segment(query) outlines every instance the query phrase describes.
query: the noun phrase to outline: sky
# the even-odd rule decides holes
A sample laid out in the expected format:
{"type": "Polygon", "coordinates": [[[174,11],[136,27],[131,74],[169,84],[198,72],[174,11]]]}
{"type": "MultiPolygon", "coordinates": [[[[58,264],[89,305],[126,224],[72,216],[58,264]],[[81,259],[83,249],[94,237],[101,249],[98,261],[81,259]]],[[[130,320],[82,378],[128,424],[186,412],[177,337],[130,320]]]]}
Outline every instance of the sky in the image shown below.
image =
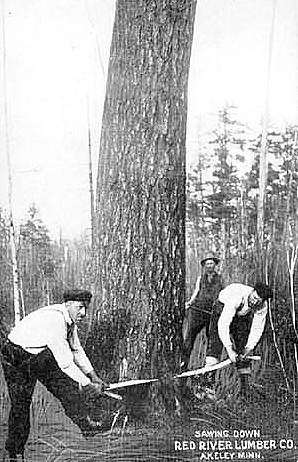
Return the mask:
{"type": "MultiPolygon", "coordinates": [[[[217,111],[226,105],[235,106],[238,119],[259,133],[264,114],[269,58],[269,41],[274,0],[200,0],[197,5],[197,9],[189,83],[188,133],[188,162],[196,162],[198,141],[216,123],[217,111]]],[[[269,125],[284,128],[285,124],[297,124],[298,118],[298,39],[297,0],[277,0],[276,7],[269,92],[269,125]]]]}
{"type": "MultiPolygon", "coordinates": [[[[13,208],[17,224],[26,217],[30,204],[35,203],[40,212],[41,218],[53,236],[76,237],[90,227],[90,217],[88,171],[88,118],[91,130],[93,170],[95,180],[99,147],[100,128],[111,38],[115,9],[115,0],[20,0],[2,0],[5,29],[7,105],[8,122],[7,127],[13,182],[13,208]]],[[[226,104],[236,105],[240,120],[259,128],[263,116],[268,65],[269,39],[273,0],[198,0],[190,70],[187,143],[188,164],[196,163],[199,143],[215,124],[217,111],[226,104]]],[[[281,126],[287,123],[296,124],[298,116],[298,35],[297,0],[277,0],[270,92],[270,122],[281,126]]],[[[4,93],[0,90],[0,207],[7,208],[7,155],[5,139],[6,129],[4,114],[4,93]]],[[[0,58],[3,65],[3,26],[0,22],[0,58]]],[[[4,88],[3,72],[0,76],[0,86],[4,88]]]]}

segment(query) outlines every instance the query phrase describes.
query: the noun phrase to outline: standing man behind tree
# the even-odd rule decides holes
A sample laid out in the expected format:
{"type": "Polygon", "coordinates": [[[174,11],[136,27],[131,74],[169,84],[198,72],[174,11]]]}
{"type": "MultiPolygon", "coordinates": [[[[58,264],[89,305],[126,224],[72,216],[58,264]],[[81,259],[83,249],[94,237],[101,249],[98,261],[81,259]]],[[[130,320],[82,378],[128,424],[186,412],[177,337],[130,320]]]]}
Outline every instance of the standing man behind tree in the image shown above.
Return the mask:
{"type": "Polygon", "coordinates": [[[198,277],[195,289],[188,303],[186,303],[186,311],[183,323],[183,339],[184,343],[183,348],[182,362],[181,366],[183,371],[187,369],[193,346],[197,336],[204,327],[206,330],[206,336],[209,337],[209,325],[214,302],[218,297],[219,293],[224,287],[222,276],[217,272],[216,268],[220,261],[220,259],[212,254],[208,254],[201,262],[202,270],[202,274],[198,277]]]}

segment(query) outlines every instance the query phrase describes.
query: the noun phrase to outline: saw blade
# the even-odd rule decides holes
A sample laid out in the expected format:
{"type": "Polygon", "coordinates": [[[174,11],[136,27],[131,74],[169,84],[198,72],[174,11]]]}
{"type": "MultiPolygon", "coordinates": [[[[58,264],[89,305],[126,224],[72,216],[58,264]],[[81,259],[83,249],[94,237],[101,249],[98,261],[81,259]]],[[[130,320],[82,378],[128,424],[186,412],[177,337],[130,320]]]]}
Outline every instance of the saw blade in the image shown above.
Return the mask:
{"type": "Polygon", "coordinates": [[[114,399],[121,400],[123,399],[123,397],[116,393],[114,393],[106,390],[105,389],[104,394],[107,396],[114,399]]]}
{"type": "Polygon", "coordinates": [[[109,384],[111,385],[107,388],[106,387],[106,391],[122,388],[133,386],[137,386],[139,385],[152,383],[158,381],[158,379],[149,379],[145,380],[139,379],[132,379],[134,380],[130,380],[116,383],[109,384]]]}
{"type": "MultiPolygon", "coordinates": [[[[227,366],[233,362],[229,359],[229,358],[225,360],[212,366],[207,367],[207,366],[195,370],[187,371],[183,373],[174,376],[174,378],[178,378],[189,377],[197,375],[200,375],[205,373],[214,371],[219,370],[227,366]]],[[[252,360],[259,360],[262,358],[259,356],[249,356],[245,359],[252,360]]]]}

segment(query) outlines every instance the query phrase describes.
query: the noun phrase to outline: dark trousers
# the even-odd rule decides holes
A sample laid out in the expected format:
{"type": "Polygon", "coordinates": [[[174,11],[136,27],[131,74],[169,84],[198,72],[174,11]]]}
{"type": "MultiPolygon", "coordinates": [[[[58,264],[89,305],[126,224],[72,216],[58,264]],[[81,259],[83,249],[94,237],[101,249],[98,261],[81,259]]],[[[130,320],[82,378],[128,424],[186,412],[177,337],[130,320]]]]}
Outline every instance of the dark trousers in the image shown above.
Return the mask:
{"type": "MultiPolygon", "coordinates": [[[[242,316],[235,316],[232,321],[230,325],[230,336],[234,345],[234,349],[238,354],[242,353],[247,341],[250,331],[252,320],[252,316],[250,312],[246,315],[242,316]]],[[[219,337],[218,330],[218,322],[224,305],[221,302],[217,301],[214,306],[214,310],[211,317],[210,324],[210,332],[208,345],[207,350],[207,356],[212,356],[220,360],[221,355],[222,351],[223,345],[219,337]]]]}
{"type": "Polygon", "coordinates": [[[209,336],[209,328],[211,313],[206,310],[200,310],[195,307],[190,306],[187,310],[185,316],[183,324],[183,346],[182,355],[183,369],[187,369],[192,350],[197,336],[203,328],[206,328],[206,333],[207,339],[209,336]]]}
{"type": "Polygon", "coordinates": [[[8,435],[5,446],[6,450],[11,454],[22,454],[30,432],[30,406],[35,385],[38,380],[60,401],[68,417],[83,430],[87,424],[86,416],[87,412],[85,401],[80,395],[78,383],[62,372],[57,363],[51,351],[47,349],[36,355],[29,354],[19,346],[7,341],[2,350],[1,355],[1,359],[11,404],[8,423],[8,435]]]}

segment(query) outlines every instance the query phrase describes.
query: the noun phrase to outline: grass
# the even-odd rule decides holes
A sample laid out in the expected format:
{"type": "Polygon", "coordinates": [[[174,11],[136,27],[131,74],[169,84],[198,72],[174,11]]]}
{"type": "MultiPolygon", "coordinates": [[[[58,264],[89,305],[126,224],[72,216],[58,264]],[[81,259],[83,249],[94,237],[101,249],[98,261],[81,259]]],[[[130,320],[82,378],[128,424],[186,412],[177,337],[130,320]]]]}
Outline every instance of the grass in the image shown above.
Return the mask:
{"type": "Polygon", "coordinates": [[[53,404],[53,400],[51,399],[49,394],[43,386],[39,383],[37,383],[34,392],[31,407],[31,417],[32,427],[34,428],[40,424],[40,422],[45,422],[45,424],[50,424],[49,415],[50,408],[53,404]]]}
{"type": "MultiPolygon", "coordinates": [[[[276,409],[270,402],[267,409],[261,406],[256,411],[255,403],[247,404],[245,409],[239,401],[232,409],[225,403],[216,402],[201,412],[199,408],[194,409],[189,422],[174,421],[160,422],[155,428],[145,425],[137,427],[129,423],[123,435],[119,429],[109,436],[97,436],[87,441],[83,440],[79,433],[73,434],[71,430],[62,438],[49,434],[35,442],[35,446],[31,445],[33,450],[27,456],[29,462],[36,462],[36,454],[37,442],[44,447],[43,460],[47,462],[106,462],[111,461],[115,462],[150,461],[198,461],[197,454],[187,450],[182,456],[173,450],[174,440],[192,440],[197,429],[211,430],[240,429],[260,428],[262,422],[260,418],[261,414],[271,414],[272,418],[277,419],[276,409]]],[[[284,425],[288,415],[279,415],[280,423],[274,428],[270,428],[275,420],[268,421],[267,426],[262,426],[262,439],[269,438],[275,438],[290,437],[289,429],[284,425]],[[280,432],[283,425],[283,433],[280,432]]],[[[292,461],[293,457],[297,457],[297,449],[284,451],[277,449],[263,458],[264,462],[283,460],[292,461]]]]}
{"type": "MultiPolygon", "coordinates": [[[[259,381],[258,386],[264,392],[264,396],[257,393],[245,401],[237,393],[237,378],[232,367],[218,373],[217,399],[213,402],[192,401],[189,417],[184,420],[174,415],[164,415],[154,416],[144,424],[129,421],[123,432],[122,425],[117,426],[111,434],[104,436],[98,435],[85,441],[77,427],[64,415],[59,404],[41,385],[37,386],[34,394],[31,415],[32,427],[30,437],[26,449],[26,462],[131,462],[135,461],[146,462],[158,462],[177,461],[194,462],[198,460],[198,451],[185,451],[181,454],[174,450],[174,441],[193,441],[196,430],[224,430],[261,428],[262,439],[271,438],[278,440],[282,438],[298,440],[297,426],[293,419],[292,402],[287,395],[282,396],[278,394],[278,385],[276,371],[269,369],[256,370],[254,380],[259,381]]],[[[278,448],[274,451],[264,454],[263,462],[294,461],[298,458],[297,449],[282,450],[278,448]]],[[[9,406],[9,400],[1,369],[0,372],[0,416],[2,425],[7,422],[9,406]]],[[[0,429],[0,441],[3,448],[6,429],[3,425],[0,429]]]]}

